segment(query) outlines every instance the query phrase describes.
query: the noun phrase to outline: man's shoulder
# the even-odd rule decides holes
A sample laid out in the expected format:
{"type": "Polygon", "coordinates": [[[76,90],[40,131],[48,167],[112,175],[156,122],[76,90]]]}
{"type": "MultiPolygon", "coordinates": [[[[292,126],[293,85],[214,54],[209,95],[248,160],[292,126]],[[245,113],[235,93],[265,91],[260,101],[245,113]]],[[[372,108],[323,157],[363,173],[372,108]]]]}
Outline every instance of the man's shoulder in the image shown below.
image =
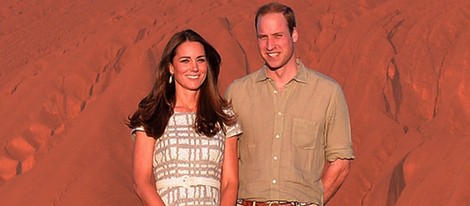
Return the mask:
{"type": "Polygon", "coordinates": [[[257,77],[258,75],[261,71],[261,69],[258,70],[242,77],[235,80],[231,83],[231,87],[233,87],[248,86],[250,84],[255,83],[257,81],[257,77]]]}
{"type": "Polygon", "coordinates": [[[235,96],[239,97],[240,95],[242,96],[246,94],[243,94],[250,90],[251,87],[254,86],[257,81],[257,77],[260,72],[260,70],[258,70],[254,72],[237,79],[232,82],[229,86],[226,91],[225,96],[228,99],[232,99],[234,95],[235,96]]]}
{"type": "Polygon", "coordinates": [[[329,76],[314,69],[308,68],[306,67],[305,71],[306,73],[307,81],[315,81],[321,84],[331,85],[332,86],[336,86],[340,84],[333,78],[329,76]]]}

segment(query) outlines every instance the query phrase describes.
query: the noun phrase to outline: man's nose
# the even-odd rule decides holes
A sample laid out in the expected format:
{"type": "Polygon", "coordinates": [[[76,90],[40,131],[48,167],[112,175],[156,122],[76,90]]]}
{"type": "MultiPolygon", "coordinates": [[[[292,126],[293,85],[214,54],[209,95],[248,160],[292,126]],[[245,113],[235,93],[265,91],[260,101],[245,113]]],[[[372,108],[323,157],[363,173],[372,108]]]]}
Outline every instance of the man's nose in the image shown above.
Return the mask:
{"type": "Polygon", "coordinates": [[[269,51],[274,50],[276,46],[276,42],[275,42],[274,38],[268,38],[266,42],[266,49],[269,51]]]}

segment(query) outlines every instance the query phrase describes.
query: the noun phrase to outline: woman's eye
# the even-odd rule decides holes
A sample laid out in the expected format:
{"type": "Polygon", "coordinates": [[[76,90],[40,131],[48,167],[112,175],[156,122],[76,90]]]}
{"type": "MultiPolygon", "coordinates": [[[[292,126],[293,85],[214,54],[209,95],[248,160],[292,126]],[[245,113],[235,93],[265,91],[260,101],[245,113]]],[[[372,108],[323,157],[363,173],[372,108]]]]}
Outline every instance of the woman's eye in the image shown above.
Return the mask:
{"type": "Polygon", "coordinates": [[[205,58],[201,58],[196,60],[200,63],[202,63],[206,62],[206,59],[205,58]]]}
{"type": "Polygon", "coordinates": [[[184,63],[189,63],[189,60],[187,59],[183,59],[179,62],[184,63]]]}

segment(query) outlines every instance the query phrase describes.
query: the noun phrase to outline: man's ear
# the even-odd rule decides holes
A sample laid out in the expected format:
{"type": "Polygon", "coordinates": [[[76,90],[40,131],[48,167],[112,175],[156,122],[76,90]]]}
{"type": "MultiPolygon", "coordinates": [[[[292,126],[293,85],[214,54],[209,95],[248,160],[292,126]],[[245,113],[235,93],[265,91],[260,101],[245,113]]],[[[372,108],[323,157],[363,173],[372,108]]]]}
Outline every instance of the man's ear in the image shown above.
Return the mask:
{"type": "Polygon", "coordinates": [[[296,43],[298,40],[298,33],[296,27],[294,27],[292,33],[292,38],[294,43],[296,43]]]}

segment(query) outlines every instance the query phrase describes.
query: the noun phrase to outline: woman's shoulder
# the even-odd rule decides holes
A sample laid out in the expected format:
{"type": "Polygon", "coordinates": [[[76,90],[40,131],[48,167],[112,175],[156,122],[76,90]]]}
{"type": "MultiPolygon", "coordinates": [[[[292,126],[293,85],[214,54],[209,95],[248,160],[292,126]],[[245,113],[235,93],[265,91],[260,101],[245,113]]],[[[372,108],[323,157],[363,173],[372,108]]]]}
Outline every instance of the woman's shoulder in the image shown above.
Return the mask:
{"type": "Polygon", "coordinates": [[[136,132],[145,132],[145,130],[143,126],[137,126],[139,127],[135,127],[131,130],[131,134],[134,135],[135,135],[136,132]]]}
{"type": "Polygon", "coordinates": [[[232,116],[235,114],[231,106],[224,108],[223,111],[225,114],[232,116]]]}

